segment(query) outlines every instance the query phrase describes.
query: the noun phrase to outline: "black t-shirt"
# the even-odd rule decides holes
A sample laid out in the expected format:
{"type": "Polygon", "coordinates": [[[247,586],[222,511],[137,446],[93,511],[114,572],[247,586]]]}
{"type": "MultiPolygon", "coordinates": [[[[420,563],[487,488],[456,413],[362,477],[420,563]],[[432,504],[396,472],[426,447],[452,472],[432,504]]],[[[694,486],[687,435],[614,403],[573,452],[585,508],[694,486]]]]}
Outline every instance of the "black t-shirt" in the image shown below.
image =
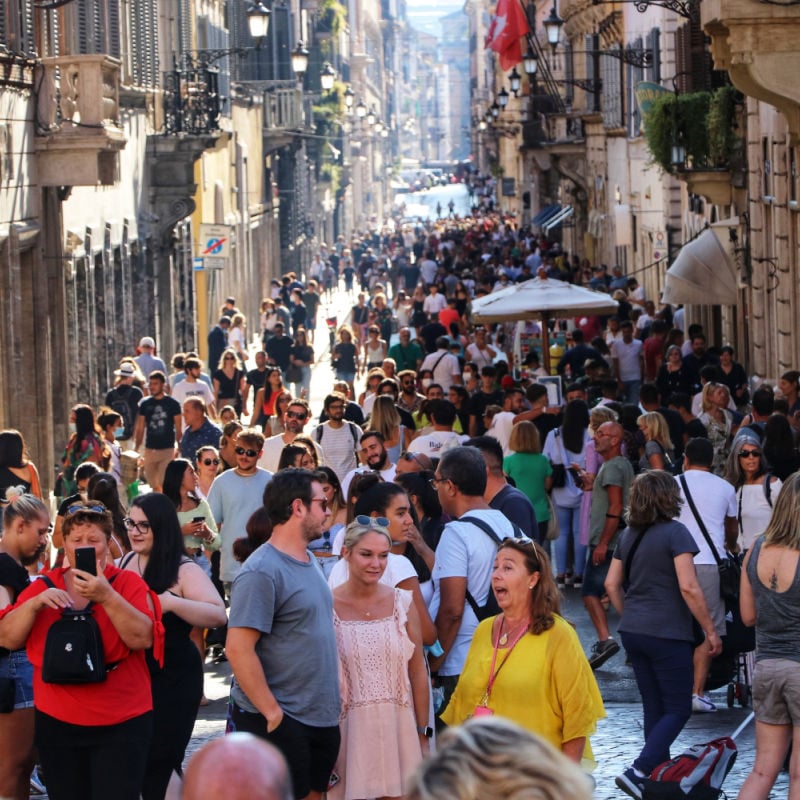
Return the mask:
{"type": "Polygon", "coordinates": [[[248,370],[246,377],[246,383],[254,388],[254,392],[263,387],[266,378],[267,370],[261,371],[257,369],[248,370]]]}
{"type": "Polygon", "coordinates": [[[484,415],[486,408],[490,405],[503,405],[504,399],[504,392],[500,390],[496,390],[489,394],[484,393],[481,389],[470,398],[470,415],[476,417],[477,427],[475,435],[483,435],[486,431],[486,427],[484,423],[484,415]]]}
{"type": "Polygon", "coordinates": [[[293,339],[285,334],[281,337],[275,336],[267,342],[266,350],[269,356],[274,362],[278,366],[285,372],[289,364],[290,352],[293,345],[293,339]]]}
{"type": "Polygon", "coordinates": [[[145,447],[152,449],[169,449],[174,447],[176,435],[174,418],[182,413],[181,405],[173,397],[165,396],[158,400],[150,396],[141,401],[138,412],[146,419],[145,432],[145,447]]]}
{"type": "Polygon", "coordinates": [[[699,419],[695,418],[685,424],[685,432],[689,439],[696,438],[708,438],[708,433],[706,428],[699,419]]]}
{"type": "MultiPolygon", "coordinates": [[[[27,570],[15,561],[11,556],[6,553],[0,553],[0,586],[7,587],[10,591],[11,599],[11,603],[15,603],[19,595],[29,584],[30,580],[27,570]]],[[[4,648],[0,647],[0,656],[7,656],[10,651],[4,648]]]]}

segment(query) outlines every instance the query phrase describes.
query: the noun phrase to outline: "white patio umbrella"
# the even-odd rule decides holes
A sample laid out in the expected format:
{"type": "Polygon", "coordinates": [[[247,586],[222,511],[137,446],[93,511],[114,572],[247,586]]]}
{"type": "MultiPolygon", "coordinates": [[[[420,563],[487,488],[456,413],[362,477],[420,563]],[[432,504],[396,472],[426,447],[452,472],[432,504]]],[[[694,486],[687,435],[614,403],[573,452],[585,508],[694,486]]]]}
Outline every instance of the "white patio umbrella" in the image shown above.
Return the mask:
{"type": "MultiPolygon", "coordinates": [[[[548,319],[579,316],[585,314],[611,314],[617,311],[618,303],[607,294],[553,279],[537,277],[519,284],[510,285],[503,289],[475,300],[472,304],[472,314],[475,321],[486,323],[541,319],[543,332],[547,331],[548,319]]],[[[550,368],[549,340],[545,345],[543,336],[543,365],[549,374],[550,368]]]]}

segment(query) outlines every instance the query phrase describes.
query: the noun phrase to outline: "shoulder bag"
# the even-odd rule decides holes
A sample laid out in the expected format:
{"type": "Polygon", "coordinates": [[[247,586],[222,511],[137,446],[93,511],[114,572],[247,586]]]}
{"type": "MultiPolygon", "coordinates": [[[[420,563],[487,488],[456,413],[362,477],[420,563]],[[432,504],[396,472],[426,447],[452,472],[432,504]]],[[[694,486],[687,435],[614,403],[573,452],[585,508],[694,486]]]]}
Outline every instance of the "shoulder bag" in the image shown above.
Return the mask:
{"type": "Polygon", "coordinates": [[[552,469],[551,477],[552,481],[551,488],[563,488],[566,484],[566,466],[563,462],[564,458],[564,453],[560,438],[561,432],[561,428],[555,428],[554,435],[557,445],[561,452],[562,463],[551,463],[552,469]]]}
{"type": "Polygon", "coordinates": [[[727,603],[738,602],[741,572],[741,565],[737,559],[726,554],[724,558],[720,557],[716,548],[698,511],[691,495],[684,475],[680,475],[679,479],[686,499],[692,513],[709,547],[717,565],[720,577],[720,596],[727,603]]]}

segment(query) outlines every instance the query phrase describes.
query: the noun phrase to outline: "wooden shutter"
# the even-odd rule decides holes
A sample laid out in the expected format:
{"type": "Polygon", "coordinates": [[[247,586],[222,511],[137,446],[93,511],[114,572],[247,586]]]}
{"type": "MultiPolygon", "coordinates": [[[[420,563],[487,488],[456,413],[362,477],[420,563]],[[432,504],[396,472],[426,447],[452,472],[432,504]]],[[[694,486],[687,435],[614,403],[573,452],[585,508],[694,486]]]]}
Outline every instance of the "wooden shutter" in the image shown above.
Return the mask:
{"type": "Polygon", "coordinates": [[[114,57],[119,58],[121,53],[120,11],[119,4],[119,0],[105,0],[106,6],[105,10],[106,16],[107,52],[114,57]]]}

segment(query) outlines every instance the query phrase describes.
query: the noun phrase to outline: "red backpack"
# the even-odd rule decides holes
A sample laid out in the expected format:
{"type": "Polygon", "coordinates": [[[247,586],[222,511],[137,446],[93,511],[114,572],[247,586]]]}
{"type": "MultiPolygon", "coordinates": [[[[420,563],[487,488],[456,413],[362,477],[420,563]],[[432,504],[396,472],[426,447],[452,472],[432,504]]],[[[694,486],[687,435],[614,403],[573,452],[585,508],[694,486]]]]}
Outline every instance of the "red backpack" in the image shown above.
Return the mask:
{"type": "Polygon", "coordinates": [[[732,738],[722,737],[706,743],[691,746],[679,755],[657,766],[652,772],[644,787],[643,800],[717,800],[722,792],[721,787],[737,757],[737,748],[732,738]]]}

